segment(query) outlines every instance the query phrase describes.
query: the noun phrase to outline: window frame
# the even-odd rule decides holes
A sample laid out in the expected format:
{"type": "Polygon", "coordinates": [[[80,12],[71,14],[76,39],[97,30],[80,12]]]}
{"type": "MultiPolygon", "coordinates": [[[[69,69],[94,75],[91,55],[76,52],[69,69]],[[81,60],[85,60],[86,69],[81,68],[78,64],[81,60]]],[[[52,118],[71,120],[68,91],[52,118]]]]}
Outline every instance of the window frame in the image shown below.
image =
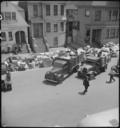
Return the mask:
{"type": "Polygon", "coordinates": [[[12,32],[8,32],[9,40],[10,41],[12,41],[13,40],[13,36],[12,32]],[[10,36],[10,34],[11,34],[11,35],[10,36]]]}
{"type": "Polygon", "coordinates": [[[47,4],[46,7],[46,16],[50,16],[51,15],[50,10],[51,12],[51,8],[50,4],[47,4]]]}
{"type": "Polygon", "coordinates": [[[46,24],[46,32],[49,32],[47,33],[51,32],[51,24],[52,23],[48,22],[46,24]],[[49,29],[48,30],[48,28],[49,28],[49,29]]]}
{"type": "Polygon", "coordinates": [[[54,24],[54,32],[58,32],[58,24],[56,24],[58,23],[54,24]]]}
{"type": "Polygon", "coordinates": [[[1,32],[1,41],[7,41],[7,37],[6,39],[7,35],[6,37],[6,32],[1,32]],[[4,33],[4,39],[2,35],[2,34],[4,33]]]}
{"type": "Polygon", "coordinates": [[[34,38],[38,38],[43,37],[43,23],[33,23],[33,34],[34,38]],[[40,28],[42,25],[42,29],[40,28]],[[41,30],[41,31],[40,32],[40,30],[41,30]],[[41,32],[42,32],[42,33],[41,34],[41,32]]]}
{"type": "Polygon", "coordinates": [[[5,13],[4,17],[6,21],[11,20],[12,19],[11,14],[11,12],[5,12],[5,13]]]}
{"type": "Polygon", "coordinates": [[[11,15],[12,13],[12,20],[16,20],[16,12],[12,12],[11,15]],[[14,14],[15,14],[15,15],[14,16],[14,14]]]}
{"type": "Polygon", "coordinates": [[[64,16],[64,12],[65,8],[64,5],[60,5],[61,9],[61,16],[64,16]]]}
{"type": "Polygon", "coordinates": [[[58,5],[54,5],[54,16],[58,16],[58,5]]]}
{"type": "Polygon", "coordinates": [[[54,46],[57,47],[58,47],[58,37],[54,37],[54,46]]]}
{"type": "Polygon", "coordinates": [[[39,16],[38,12],[39,12],[38,6],[39,5],[35,4],[33,6],[33,15],[34,17],[38,17],[39,16]]]}
{"type": "Polygon", "coordinates": [[[95,19],[93,20],[97,21],[101,21],[102,11],[100,10],[95,10],[95,19]]]}
{"type": "Polygon", "coordinates": [[[109,35],[111,39],[114,39],[115,37],[115,30],[116,32],[115,28],[111,28],[113,29],[110,29],[110,35],[109,35]]]}
{"type": "Polygon", "coordinates": [[[60,22],[60,27],[62,32],[64,32],[64,22],[60,22]]]}
{"type": "Polygon", "coordinates": [[[88,17],[90,16],[90,10],[89,9],[85,9],[85,16],[88,17]]]}

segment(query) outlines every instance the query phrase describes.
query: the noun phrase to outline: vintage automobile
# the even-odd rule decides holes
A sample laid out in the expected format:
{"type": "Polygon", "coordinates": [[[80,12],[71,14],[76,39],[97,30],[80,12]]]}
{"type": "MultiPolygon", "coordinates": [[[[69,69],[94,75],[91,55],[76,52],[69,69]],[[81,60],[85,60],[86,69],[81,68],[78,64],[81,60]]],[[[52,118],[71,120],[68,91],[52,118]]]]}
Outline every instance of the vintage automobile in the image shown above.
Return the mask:
{"type": "Polygon", "coordinates": [[[79,56],[76,55],[72,57],[68,56],[69,57],[60,57],[56,58],[53,62],[53,66],[51,70],[47,72],[46,71],[45,78],[48,82],[49,81],[56,83],[60,83],[61,82],[66,78],[72,73],[76,71],[77,71],[77,70],[79,67],[79,60],[80,62],[79,56]]]}
{"type": "Polygon", "coordinates": [[[96,75],[100,74],[100,73],[105,71],[107,67],[107,63],[106,65],[105,61],[106,63],[105,58],[101,58],[93,56],[88,56],[86,59],[86,61],[84,61],[83,66],[82,64],[78,70],[77,74],[78,78],[84,78],[85,75],[87,75],[89,79],[89,80],[95,78],[96,75]]]}

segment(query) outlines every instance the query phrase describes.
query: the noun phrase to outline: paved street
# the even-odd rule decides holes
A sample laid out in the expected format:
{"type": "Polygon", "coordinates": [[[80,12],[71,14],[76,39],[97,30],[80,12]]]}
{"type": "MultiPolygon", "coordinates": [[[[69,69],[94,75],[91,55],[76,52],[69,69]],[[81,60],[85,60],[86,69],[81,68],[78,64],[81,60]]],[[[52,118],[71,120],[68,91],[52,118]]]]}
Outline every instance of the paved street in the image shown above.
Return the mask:
{"type": "Polygon", "coordinates": [[[64,81],[63,82],[63,83],[56,86],[50,84],[50,85],[44,82],[44,76],[45,74],[50,68],[33,69],[33,70],[17,72],[12,73],[13,90],[10,92],[2,93],[2,122],[4,125],[11,126],[53,126],[57,125],[64,126],[76,126],[79,121],[87,114],[90,114],[98,112],[103,110],[110,109],[116,107],[118,107],[119,93],[119,87],[118,78],[116,77],[116,81],[110,84],[106,84],[106,80],[109,80],[109,76],[107,75],[110,69],[111,65],[115,64],[117,60],[116,58],[113,58],[111,63],[109,65],[107,72],[103,73],[98,76],[97,76],[95,80],[90,81],[90,86],[86,95],[80,95],[79,92],[83,92],[84,88],[82,84],[82,80],[76,78],[76,73],[72,75],[64,81]]]}

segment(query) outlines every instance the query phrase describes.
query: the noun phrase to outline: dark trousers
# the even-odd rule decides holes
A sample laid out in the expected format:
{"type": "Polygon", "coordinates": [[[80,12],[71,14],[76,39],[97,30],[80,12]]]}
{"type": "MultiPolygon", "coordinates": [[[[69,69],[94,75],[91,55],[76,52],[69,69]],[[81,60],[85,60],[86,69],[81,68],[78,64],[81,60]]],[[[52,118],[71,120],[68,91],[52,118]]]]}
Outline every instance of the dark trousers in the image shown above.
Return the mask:
{"type": "Polygon", "coordinates": [[[113,79],[115,82],[115,80],[113,75],[110,75],[110,81],[111,83],[113,79]]]}
{"type": "Polygon", "coordinates": [[[85,93],[87,92],[89,86],[85,86],[84,94],[85,93]]]}

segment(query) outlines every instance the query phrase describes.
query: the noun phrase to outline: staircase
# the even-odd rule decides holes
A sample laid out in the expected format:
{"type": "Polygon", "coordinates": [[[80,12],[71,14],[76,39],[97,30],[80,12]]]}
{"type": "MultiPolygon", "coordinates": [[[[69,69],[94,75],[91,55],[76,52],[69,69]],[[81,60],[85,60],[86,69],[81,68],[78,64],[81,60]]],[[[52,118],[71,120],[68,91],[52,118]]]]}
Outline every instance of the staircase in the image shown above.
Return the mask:
{"type": "Polygon", "coordinates": [[[45,47],[47,47],[44,39],[42,38],[38,38],[40,39],[34,39],[33,41],[35,52],[38,53],[46,52],[47,50],[47,48],[45,47]]]}
{"type": "Polygon", "coordinates": [[[28,53],[27,45],[25,43],[21,48],[21,53],[28,53]]]}

